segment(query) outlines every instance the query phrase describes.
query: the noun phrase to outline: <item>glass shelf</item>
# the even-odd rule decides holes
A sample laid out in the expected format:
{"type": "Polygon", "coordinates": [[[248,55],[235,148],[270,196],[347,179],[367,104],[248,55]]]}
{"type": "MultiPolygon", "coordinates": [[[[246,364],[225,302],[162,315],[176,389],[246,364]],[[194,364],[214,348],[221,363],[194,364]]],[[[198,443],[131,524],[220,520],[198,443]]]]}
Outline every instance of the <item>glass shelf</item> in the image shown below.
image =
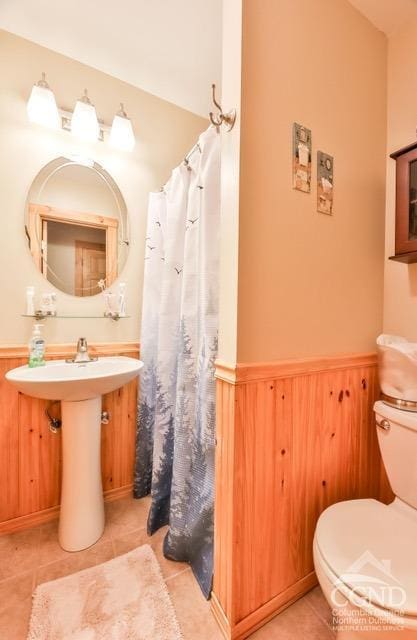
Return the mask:
{"type": "Polygon", "coordinates": [[[37,320],[56,319],[56,318],[63,319],[108,319],[116,321],[132,317],[128,315],[124,316],[115,316],[93,315],[68,315],[64,314],[50,315],[34,314],[36,315],[20,314],[24,317],[29,318],[33,318],[37,320]]]}

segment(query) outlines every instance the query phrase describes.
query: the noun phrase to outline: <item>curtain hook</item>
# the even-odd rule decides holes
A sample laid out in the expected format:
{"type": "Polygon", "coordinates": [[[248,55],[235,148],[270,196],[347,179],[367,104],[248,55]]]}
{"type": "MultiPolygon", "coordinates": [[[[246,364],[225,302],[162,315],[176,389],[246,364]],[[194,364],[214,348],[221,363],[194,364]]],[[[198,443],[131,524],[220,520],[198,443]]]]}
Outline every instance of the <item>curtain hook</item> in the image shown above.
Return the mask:
{"type": "Polygon", "coordinates": [[[212,101],[219,111],[219,113],[216,117],[213,112],[209,112],[209,117],[212,124],[218,128],[224,123],[227,125],[227,130],[230,131],[232,130],[236,120],[236,110],[234,109],[224,114],[220,103],[216,99],[216,85],[212,83],[212,101]]]}

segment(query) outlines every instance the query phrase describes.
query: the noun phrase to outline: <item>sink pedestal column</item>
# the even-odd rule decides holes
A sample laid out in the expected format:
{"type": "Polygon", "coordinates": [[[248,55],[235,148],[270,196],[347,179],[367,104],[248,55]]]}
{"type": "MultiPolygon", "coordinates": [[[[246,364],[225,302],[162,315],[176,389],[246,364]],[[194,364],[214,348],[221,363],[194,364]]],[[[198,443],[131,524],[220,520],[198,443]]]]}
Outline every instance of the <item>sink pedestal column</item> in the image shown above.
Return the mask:
{"type": "Polygon", "coordinates": [[[102,400],[100,396],[92,399],[79,401],[61,401],[62,427],[63,467],[60,519],[59,526],[59,541],[62,548],[68,551],[77,551],[90,547],[101,537],[104,529],[104,506],[101,473],[101,412],[102,400]]]}

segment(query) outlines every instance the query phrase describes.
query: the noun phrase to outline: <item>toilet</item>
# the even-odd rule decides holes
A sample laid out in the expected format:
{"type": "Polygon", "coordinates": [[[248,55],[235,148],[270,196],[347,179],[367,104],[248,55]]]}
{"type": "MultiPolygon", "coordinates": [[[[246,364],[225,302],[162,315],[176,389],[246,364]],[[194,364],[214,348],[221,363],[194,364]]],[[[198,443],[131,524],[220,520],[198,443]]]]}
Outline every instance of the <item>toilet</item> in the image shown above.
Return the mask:
{"type": "Polygon", "coordinates": [[[321,588],[331,608],[338,640],[417,640],[417,413],[392,407],[378,400],[374,406],[379,445],[392,490],[396,497],[388,506],[373,499],[362,499],[342,502],[332,505],[323,512],[318,521],[313,542],[314,565],[321,588]]]}

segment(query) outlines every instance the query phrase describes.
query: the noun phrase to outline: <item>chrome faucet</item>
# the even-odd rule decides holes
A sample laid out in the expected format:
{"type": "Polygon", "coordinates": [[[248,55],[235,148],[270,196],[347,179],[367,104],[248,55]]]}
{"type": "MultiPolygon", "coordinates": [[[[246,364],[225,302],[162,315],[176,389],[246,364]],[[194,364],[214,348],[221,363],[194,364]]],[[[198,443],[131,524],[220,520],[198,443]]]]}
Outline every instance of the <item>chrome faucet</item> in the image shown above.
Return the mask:
{"type": "Polygon", "coordinates": [[[82,337],[78,339],[77,346],[77,351],[74,357],[66,360],[67,362],[72,363],[83,363],[96,361],[99,359],[96,357],[90,357],[88,350],[87,339],[82,337]]]}

